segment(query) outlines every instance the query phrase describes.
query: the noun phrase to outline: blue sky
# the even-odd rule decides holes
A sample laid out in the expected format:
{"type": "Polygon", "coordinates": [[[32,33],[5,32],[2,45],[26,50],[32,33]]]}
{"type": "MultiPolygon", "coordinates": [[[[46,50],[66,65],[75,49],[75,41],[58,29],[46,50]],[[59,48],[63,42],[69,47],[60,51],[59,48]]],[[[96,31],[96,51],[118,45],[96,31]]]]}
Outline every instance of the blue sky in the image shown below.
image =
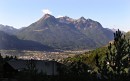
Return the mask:
{"type": "Polygon", "coordinates": [[[106,28],[113,28],[118,29],[118,28],[124,31],[129,31],[130,29],[130,0],[0,0],[0,24],[8,25],[13,26],[16,28],[25,27],[36,21],[44,15],[45,14],[42,12],[46,12],[50,13],[56,17],[61,16],[68,16],[72,18],[77,19],[83,16],[87,19],[88,18],[92,19],[99,22],[106,28]]]}

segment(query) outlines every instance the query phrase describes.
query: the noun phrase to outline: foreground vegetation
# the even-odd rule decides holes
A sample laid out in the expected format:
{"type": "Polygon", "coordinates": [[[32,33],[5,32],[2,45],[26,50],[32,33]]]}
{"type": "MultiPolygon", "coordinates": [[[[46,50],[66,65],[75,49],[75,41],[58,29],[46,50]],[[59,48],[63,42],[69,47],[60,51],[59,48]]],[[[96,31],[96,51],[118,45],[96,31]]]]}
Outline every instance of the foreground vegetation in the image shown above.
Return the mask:
{"type": "Polygon", "coordinates": [[[115,34],[114,32],[114,41],[110,43],[111,44],[105,47],[99,48],[95,50],[88,52],[82,55],[78,55],[73,58],[71,58],[65,59],[65,63],[67,61],[76,62],[80,61],[89,65],[91,68],[92,69],[91,74],[92,75],[96,73],[98,79],[102,80],[115,81],[120,81],[124,80],[126,81],[130,80],[130,51],[130,43],[128,37],[130,35],[126,34],[128,35],[127,37],[125,36],[118,30],[115,34]]]}

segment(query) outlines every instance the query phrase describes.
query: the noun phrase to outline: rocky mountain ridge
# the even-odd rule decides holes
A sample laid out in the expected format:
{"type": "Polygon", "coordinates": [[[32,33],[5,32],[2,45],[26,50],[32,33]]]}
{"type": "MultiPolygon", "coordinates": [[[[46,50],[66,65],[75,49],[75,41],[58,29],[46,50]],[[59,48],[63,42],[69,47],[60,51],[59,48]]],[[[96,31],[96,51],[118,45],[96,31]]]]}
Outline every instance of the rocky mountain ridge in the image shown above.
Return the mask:
{"type": "MultiPolygon", "coordinates": [[[[23,40],[27,40],[36,42],[41,44],[44,45],[51,47],[55,49],[71,50],[84,49],[94,49],[98,47],[100,47],[106,45],[109,41],[113,40],[113,33],[112,31],[102,27],[102,25],[98,22],[91,19],[86,19],[83,17],[82,17],[78,19],[74,19],[66,16],[64,17],[56,18],[53,16],[49,14],[45,14],[44,16],[37,21],[31,24],[27,27],[22,28],[16,31],[19,31],[15,33],[15,37],[16,35],[18,39],[23,40]]],[[[11,33],[5,32],[9,34],[11,33]]]]}

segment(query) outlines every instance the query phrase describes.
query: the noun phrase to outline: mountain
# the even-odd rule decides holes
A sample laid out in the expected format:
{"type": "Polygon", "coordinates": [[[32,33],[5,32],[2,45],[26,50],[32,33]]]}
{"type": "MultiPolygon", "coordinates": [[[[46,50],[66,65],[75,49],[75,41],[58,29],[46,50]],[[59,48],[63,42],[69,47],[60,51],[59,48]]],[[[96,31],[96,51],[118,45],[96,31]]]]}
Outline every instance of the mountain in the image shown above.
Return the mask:
{"type": "Polygon", "coordinates": [[[62,17],[58,19],[60,23],[61,22],[64,23],[73,24],[75,27],[76,28],[85,35],[86,35],[86,37],[90,38],[97,44],[95,46],[99,47],[100,46],[107,44],[109,41],[113,39],[113,31],[107,29],[102,27],[102,25],[98,22],[90,19],[86,19],[83,17],[80,18],[76,20],[77,19],[73,19],[68,17],[62,17]]]}
{"type": "Polygon", "coordinates": [[[76,20],[74,24],[75,24],[76,28],[80,29],[78,30],[80,31],[88,37],[93,39],[92,40],[96,43],[97,46],[101,46],[107,44],[109,41],[113,39],[113,32],[102,27],[102,25],[98,22],[90,19],[86,19],[83,17],[79,18],[81,19],[76,20]]]}
{"type": "Polygon", "coordinates": [[[49,14],[45,14],[42,18],[28,26],[28,27],[22,29],[17,33],[17,37],[23,40],[30,40],[41,43],[42,44],[52,47],[56,49],[93,49],[102,46],[106,44],[111,40],[113,39],[113,32],[102,27],[102,26],[99,22],[91,20],[92,19],[86,19],[83,17],[82,17],[78,19],[73,19],[66,16],[64,17],[59,18],[55,18],[55,17],[49,14]]]}
{"type": "Polygon", "coordinates": [[[0,24],[0,31],[3,31],[9,34],[14,34],[19,31],[17,30],[19,29],[13,28],[15,27],[4,25],[0,24]]]}
{"type": "Polygon", "coordinates": [[[76,49],[81,48],[81,49],[88,48],[89,50],[90,46],[92,49],[95,45],[95,43],[89,38],[88,38],[83,34],[76,29],[74,25],[70,24],[62,23],[58,21],[55,17],[48,14],[46,14],[46,15],[36,22],[27,27],[23,29],[18,33],[18,37],[25,40],[32,40],[40,43],[43,44],[50,46],[57,49],[74,49],[72,48],[76,49]]]}
{"type": "Polygon", "coordinates": [[[12,35],[8,35],[8,34],[2,31],[0,31],[0,49],[4,49],[9,50],[7,49],[12,50],[52,50],[52,48],[41,44],[33,41],[25,40],[21,40],[17,38],[17,37],[12,35]]]}

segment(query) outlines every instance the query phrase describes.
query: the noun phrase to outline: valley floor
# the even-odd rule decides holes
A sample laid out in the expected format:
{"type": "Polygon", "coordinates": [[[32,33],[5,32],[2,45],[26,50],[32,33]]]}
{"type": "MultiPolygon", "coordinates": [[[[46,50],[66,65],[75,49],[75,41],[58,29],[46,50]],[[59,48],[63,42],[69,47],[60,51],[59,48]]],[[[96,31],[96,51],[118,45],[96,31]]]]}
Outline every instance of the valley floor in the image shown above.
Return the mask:
{"type": "Polygon", "coordinates": [[[16,50],[0,50],[1,55],[4,57],[7,55],[8,56],[17,56],[17,58],[22,59],[28,59],[43,60],[54,60],[59,61],[65,58],[72,57],[78,54],[82,54],[86,52],[87,51],[89,50],[85,50],[73,51],[69,50],[65,51],[49,52],[43,51],[28,51],[22,50],[24,51],[16,50]]]}

